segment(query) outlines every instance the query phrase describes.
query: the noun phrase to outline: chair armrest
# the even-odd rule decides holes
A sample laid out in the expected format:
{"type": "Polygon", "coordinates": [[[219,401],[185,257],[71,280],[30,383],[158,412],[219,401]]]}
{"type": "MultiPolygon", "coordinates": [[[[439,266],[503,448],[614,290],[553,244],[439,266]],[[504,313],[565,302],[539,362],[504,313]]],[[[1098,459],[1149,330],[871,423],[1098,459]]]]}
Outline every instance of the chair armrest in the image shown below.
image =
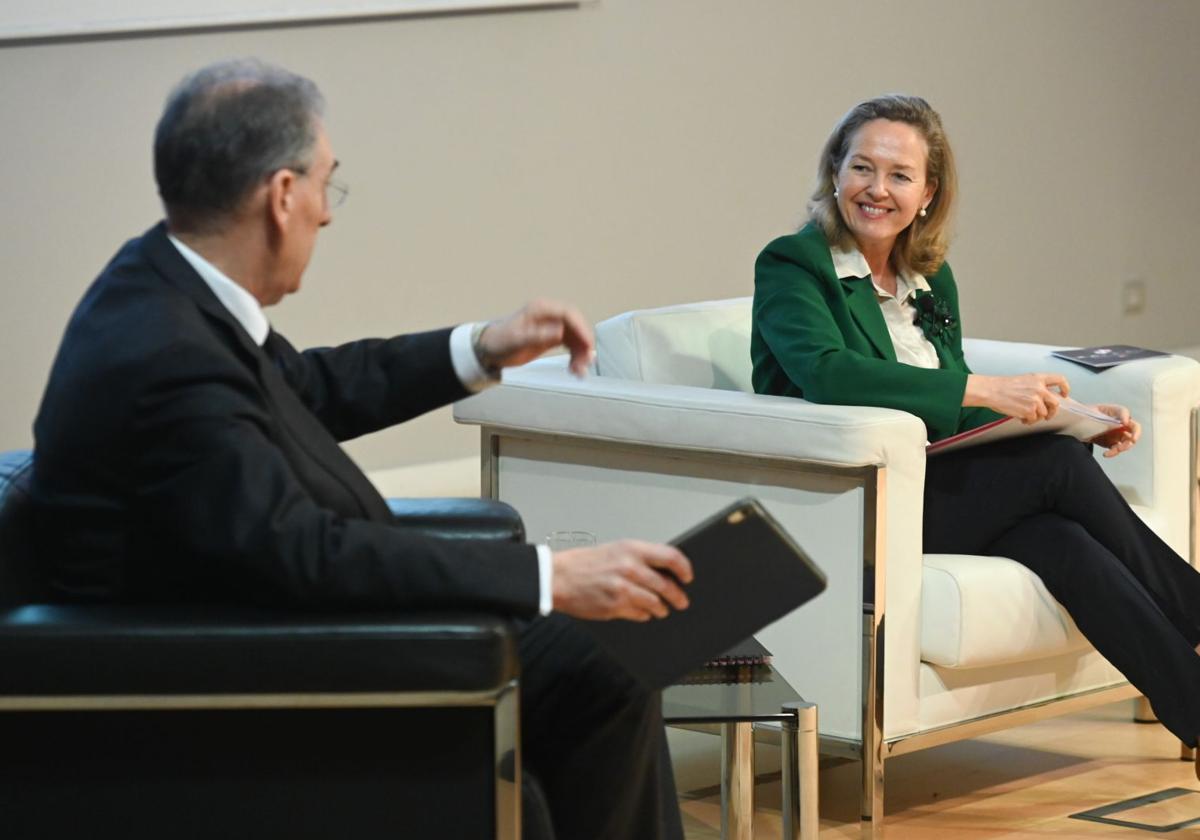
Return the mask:
{"type": "Polygon", "coordinates": [[[1071,396],[1085,403],[1116,403],[1124,405],[1146,426],[1152,426],[1163,412],[1188,414],[1200,399],[1200,362],[1183,356],[1170,356],[1143,360],[1116,366],[1102,372],[1092,371],[1080,365],[1052,356],[1055,346],[968,338],[963,344],[967,361],[975,372],[994,375],[1010,375],[1029,372],[1050,372],[1064,374],[1071,386],[1071,396]]]}
{"type": "Polygon", "coordinates": [[[1070,380],[1072,396],[1085,403],[1115,403],[1125,405],[1143,426],[1143,438],[1133,450],[1111,459],[1100,459],[1105,471],[1130,502],[1155,509],[1155,529],[1178,551],[1187,557],[1192,445],[1192,411],[1200,402],[1200,362],[1180,355],[1148,359],[1120,365],[1100,373],[1049,355],[1056,346],[974,339],[964,341],[965,356],[972,369],[983,374],[1004,375],[1034,371],[1062,373],[1070,380]]]}
{"type": "MultiPolygon", "coordinates": [[[[568,446],[545,446],[546,469],[523,462],[542,441],[497,446],[501,465],[507,453],[523,463],[498,481],[498,491],[522,508],[534,533],[561,519],[571,490],[605,464],[607,451],[613,451],[613,474],[596,491],[591,516],[618,537],[617,524],[637,521],[634,532],[655,539],[671,537],[647,520],[663,521],[658,508],[699,512],[687,470],[675,474],[663,461],[685,460],[693,453],[726,455],[702,471],[706,480],[728,481],[730,494],[755,494],[784,510],[785,525],[803,542],[809,529],[820,531],[814,555],[831,580],[829,594],[780,632],[777,660],[798,675],[817,664],[830,649],[811,642],[830,627],[849,628],[855,657],[860,647],[864,596],[887,606],[888,655],[884,661],[885,679],[892,685],[916,686],[919,670],[922,492],[925,469],[925,425],[915,416],[891,409],[813,404],[803,400],[700,387],[656,384],[597,375],[581,380],[563,371],[561,358],[505,370],[503,384],[454,405],[458,422],[478,424],[504,438],[557,436],[568,446]],[[877,486],[829,479],[827,467],[880,467],[877,486]],[[868,539],[878,561],[886,560],[886,580],[874,592],[864,579],[863,548],[868,539]],[[629,509],[643,506],[636,493],[619,491],[623,472],[636,484],[643,473],[657,474],[640,486],[653,486],[652,514],[629,509]],[[582,466],[567,455],[557,462],[563,448],[579,450],[582,466]],[[779,469],[759,470],[761,459],[771,459],[779,469]]],[[[817,693],[841,707],[840,732],[851,732],[858,701],[850,674],[840,675],[817,693]]],[[[904,707],[891,704],[887,710],[900,733],[916,727],[916,699],[904,707]]]]}
{"type": "Polygon", "coordinates": [[[514,542],[524,542],[525,530],[520,515],[509,505],[496,500],[473,498],[394,498],[386,500],[398,526],[418,531],[432,537],[465,540],[494,540],[514,542]]]}
{"type": "Polygon", "coordinates": [[[289,695],[424,692],[495,692],[518,675],[518,663],[512,626],[501,617],[484,614],[304,614],[220,605],[155,606],[141,605],[70,606],[30,605],[0,611],[0,704],[17,697],[212,695],[289,695]]]}
{"type": "Polygon", "coordinates": [[[1092,371],[1080,365],[1050,355],[1061,346],[980,339],[964,339],[964,351],[968,364],[977,373],[993,375],[1010,375],[1031,372],[1048,372],[1064,374],[1070,382],[1072,396],[1085,403],[1115,402],[1127,405],[1138,417],[1151,417],[1155,398],[1169,399],[1177,395],[1190,397],[1195,395],[1196,382],[1200,382],[1200,362],[1184,356],[1157,357],[1119,365],[1101,372],[1092,371]]]}
{"type": "MultiPolygon", "coordinates": [[[[226,605],[51,605],[36,602],[45,597],[35,578],[27,544],[29,452],[0,453],[0,598],[21,604],[0,611],[0,707],[19,705],[18,697],[143,696],[296,695],[496,692],[518,675],[513,629],[503,617],[478,613],[393,614],[311,613],[226,605]]],[[[399,527],[411,527],[434,537],[523,541],[525,528],[517,512],[504,503],[478,499],[416,499],[389,502],[399,527]]]]}
{"type": "Polygon", "coordinates": [[[907,462],[923,472],[925,428],[917,417],[891,409],[813,404],[804,400],[688,386],[655,384],[595,375],[581,380],[562,370],[561,360],[551,359],[504,371],[504,383],[454,405],[456,421],[521,431],[664,447],[856,466],[907,462]]]}

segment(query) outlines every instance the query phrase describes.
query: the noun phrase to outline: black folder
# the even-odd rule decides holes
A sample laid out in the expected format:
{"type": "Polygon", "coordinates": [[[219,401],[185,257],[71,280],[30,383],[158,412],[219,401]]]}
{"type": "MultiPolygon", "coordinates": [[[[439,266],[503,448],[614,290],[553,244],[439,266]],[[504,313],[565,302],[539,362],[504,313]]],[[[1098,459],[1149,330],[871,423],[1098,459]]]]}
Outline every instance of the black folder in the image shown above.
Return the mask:
{"type": "Polygon", "coordinates": [[[667,618],[641,623],[621,620],[579,622],[642,683],[651,688],[664,688],[779,618],[820,594],[826,587],[826,577],[805,552],[755,498],[745,498],[725,508],[672,541],[691,561],[695,580],[685,588],[691,605],[684,611],[672,611],[667,618]]]}

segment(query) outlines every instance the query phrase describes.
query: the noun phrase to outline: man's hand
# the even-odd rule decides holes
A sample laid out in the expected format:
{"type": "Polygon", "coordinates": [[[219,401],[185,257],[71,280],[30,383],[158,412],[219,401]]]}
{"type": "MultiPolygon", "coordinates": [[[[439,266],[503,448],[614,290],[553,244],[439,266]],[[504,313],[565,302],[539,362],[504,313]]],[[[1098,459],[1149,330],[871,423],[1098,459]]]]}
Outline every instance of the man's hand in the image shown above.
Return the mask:
{"type": "Polygon", "coordinates": [[[1103,404],[1094,406],[1100,411],[1120,421],[1122,425],[1091,439],[1089,442],[1105,448],[1104,457],[1113,457],[1133,447],[1141,436],[1141,426],[1137,421],[1133,420],[1127,408],[1119,405],[1103,404]]]}
{"type": "Polygon", "coordinates": [[[553,555],[553,609],[583,619],[604,620],[617,618],[643,622],[653,618],[665,618],[672,610],[686,609],[689,602],[680,585],[690,583],[693,577],[691,564],[679,550],[671,546],[632,540],[624,540],[591,547],[564,550],[553,555]]]}
{"type": "Polygon", "coordinates": [[[560,345],[566,347],[570,354],[569,368],[578,376],[583,376],[594,355],[594,337],[591,327],[578,310],[568,304],[536,299],[508,317],[491,322],[484,328],[477,341],[477,349],[483,366],[490,369],[521,365],[560,345]]]}
{"type": "Polygon", "coordinates": [[[1069,395],[1070,388],[1067,379],[1060,374],[1042,373],[1031,373],[1013,376],[991,376],[975,374],[969,375],[963,402],[963,406],[984,406],[1028,424],[1051,418],[1056,414],[1061,398],[1069,395]]]}

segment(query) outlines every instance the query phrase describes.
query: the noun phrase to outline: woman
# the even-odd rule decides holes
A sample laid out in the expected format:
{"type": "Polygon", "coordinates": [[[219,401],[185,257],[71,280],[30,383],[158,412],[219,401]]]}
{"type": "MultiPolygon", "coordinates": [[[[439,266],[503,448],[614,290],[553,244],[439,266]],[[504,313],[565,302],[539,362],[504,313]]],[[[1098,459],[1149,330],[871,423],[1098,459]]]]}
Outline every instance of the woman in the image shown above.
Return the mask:
{"type": "MultiPolygon", "coordinates": [[[[972,374],[963,357],[956,285],[945,257],[947,224],[957,192],[953,157],[938,114],[921,98],[893,95],[860,103],[839,122],[821,154],[817,187],[809,205],[810,221],[798,233],[773,240],[757,259],[751,345],[754,388],[759,393],[796,396],[822,403],[872,405],[901,409],[922,418],[933,441],[1008,415],[1029,423],[1053,416],[1070,386],[1063,376],[1044,372],[1002,377],[972,374]]],[[[923,532],[925,552],[997,555],[1012,558],[1038,574],[1092,644],[1148,697],[1160,720],[1186,744],[1196,746],[1200,723],[1200,575],[1139,520],[1092,458],[1090,447],[1061,435],[1035,435],[940,455],[927,461],[923,532]]],[[[1100,407],[1123,424],[1095,441],[1110,458],[1134,446],[1141,429],[1122,406],[1100,407]]]]}

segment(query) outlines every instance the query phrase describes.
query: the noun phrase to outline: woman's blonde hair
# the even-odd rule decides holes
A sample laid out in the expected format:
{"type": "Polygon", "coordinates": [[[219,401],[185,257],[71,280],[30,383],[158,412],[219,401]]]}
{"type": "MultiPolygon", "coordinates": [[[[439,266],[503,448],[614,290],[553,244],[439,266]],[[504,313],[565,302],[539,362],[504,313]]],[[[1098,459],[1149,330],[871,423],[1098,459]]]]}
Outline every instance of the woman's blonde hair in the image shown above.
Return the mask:
{"type": "Polygon", "coordinates": [[[865,124],[878,118],[912,125],[921,133],[928,147],[926,182],[934,184],[935,192],[924,217],[918,216],[898,237],[893,253],[903,265],[928,276],[936,272],[943,262],[948,245],[950,219],[957,192],[957,180],[953,154],[938,114],[923,98],[899,94],[889,94],[859,103],[840,120],[825,145],[818,164],[817,185],[808,204],[809,217],[821,227],[830,243],[847,249],[855,247],[853,239],[840,213],[834,193],[836,177],[848,151],[851,138],[865,124]]]}

